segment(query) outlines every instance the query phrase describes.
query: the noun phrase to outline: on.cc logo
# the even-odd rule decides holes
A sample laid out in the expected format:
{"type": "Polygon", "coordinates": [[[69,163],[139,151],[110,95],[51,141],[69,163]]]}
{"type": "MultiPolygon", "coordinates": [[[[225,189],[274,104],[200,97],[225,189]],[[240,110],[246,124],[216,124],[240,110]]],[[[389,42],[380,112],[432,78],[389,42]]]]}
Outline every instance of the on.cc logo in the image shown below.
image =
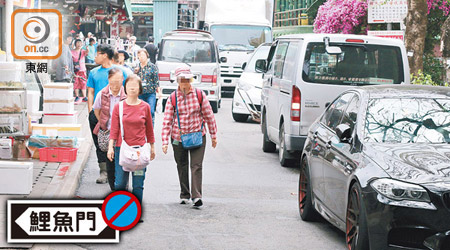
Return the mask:
{"type": "Polygon", "coordinates": [[[44,42],[48,37],[50,33],[50,27],[47,21],[43,18],[39,16],[34,16],[27,19],[23,27],[23,30],[24,38],[28,41],[32,43],[37,44],[44,42]]]}

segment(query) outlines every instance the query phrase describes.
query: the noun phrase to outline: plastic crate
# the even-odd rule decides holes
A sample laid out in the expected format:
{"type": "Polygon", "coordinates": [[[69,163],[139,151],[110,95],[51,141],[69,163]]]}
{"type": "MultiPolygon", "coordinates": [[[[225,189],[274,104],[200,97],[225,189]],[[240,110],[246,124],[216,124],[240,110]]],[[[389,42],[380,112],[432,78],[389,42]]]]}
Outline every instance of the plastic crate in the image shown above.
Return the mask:
{"type": "Polygon", "coordinates": [[[40,148],[39,151],[40,161],[51,162],[72,162],[76,160],[77,154],[77,148],[60,148],[50,147],[46,147],[44,148],[40,148]]]}

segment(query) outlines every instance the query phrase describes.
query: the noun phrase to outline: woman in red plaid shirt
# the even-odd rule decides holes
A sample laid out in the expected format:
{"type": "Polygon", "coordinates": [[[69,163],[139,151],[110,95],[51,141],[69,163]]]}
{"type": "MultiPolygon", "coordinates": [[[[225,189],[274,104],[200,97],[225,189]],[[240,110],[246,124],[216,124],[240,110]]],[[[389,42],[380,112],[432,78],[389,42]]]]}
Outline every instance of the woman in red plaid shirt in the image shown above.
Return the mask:
{"type": "Polygon", "coordinates": [[[162,133],[163,151],[166,155],[168,149],[169,139],[170,139],[174,152],[174,157],[177,164],[178,173],[181,191],[180,196],[180,204],[187,204],[191,198],[194,206],[198,208],[203,205],[202,198],[202,163],[204,156],[206,144],[206,127],[204,123],[208,126],[212,142],[212,147],[215,148],[217,144],[217,129],[215,120],[212,109],[204,92],[196,89],[191,86],[191,81],[194,77],[189,67],[183,66],[176,69],[175,74],[179,85],[178,90],[172,93],[167,100],[165,109],[162,133]],[[181,143],[181,138],[178,124],[176,108],[172,100],[177,100],[177,105],[181,129],[183,134],[202,131],[203,138],[203,142],[201,147],[194,149],[184,149],[181,143]],[[190,164],[191,172],[192,191],[190,190],[189,179],[189,169],[188,171],[189,160],[188,153],[192,159],[190,164]]]}

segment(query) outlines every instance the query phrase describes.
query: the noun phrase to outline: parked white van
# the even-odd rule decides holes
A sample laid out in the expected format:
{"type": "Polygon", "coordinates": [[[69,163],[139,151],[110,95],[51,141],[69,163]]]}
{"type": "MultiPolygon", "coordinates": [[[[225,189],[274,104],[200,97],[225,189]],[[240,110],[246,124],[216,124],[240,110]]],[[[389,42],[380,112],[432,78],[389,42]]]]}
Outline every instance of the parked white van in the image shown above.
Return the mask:
{"type": "Polygon", "coordinates": [[[221,88],[219,79],[220,75],[219,56],[216,42],[209,32],[197,30],[176,30],[165,33],[162,39],[156,65],[159,71],[160,88],[164,99],[164,105],[169,95],[176,90],[178,86],[174,74],[177,67],[185,65],[189,65],[194,76],[193,87],[201,89],[205,92],[212,107],[214,113],[217,113],[220,106],[221,98],[221,88]]]}
{"type": "Polygon", "coordinates": [[[257,71],[264,73],[263,89],[261,96],[261,108],[262,112],[261,125],[263,136],[263,152],[274,152],[279,145],[279,156],[280,164],[284,166],[291,166],[296,164],[304,145],[309,127],[322,112],[328,104],[342,92],[348,89],[363,85],[380,84],[410,84],[409,69],[406,51],[403,42],[399,40],[357,35],[331,34],[301,34],[282,36],[272,44],[267,60],[258,60],[255,67],[257,71]]]}

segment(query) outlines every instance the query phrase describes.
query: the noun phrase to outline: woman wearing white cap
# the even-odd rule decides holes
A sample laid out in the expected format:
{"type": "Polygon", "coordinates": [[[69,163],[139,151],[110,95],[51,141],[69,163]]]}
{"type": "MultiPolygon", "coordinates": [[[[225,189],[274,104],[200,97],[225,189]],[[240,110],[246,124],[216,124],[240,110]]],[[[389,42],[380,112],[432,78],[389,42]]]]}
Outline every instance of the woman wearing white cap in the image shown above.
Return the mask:
{"type": "Polygon", "coordinates": [[[177,90],[170,95],[167,101],[164,116],[163,127],[162,131],[163,153],[167,153],[170,135],[172,145],[174,152],[174,157],[177,164],[178,173],[181,191],[180,196],[180,204],[187,204],[192,198],[193,206],[197,208],[203,206],[202,197],[202,163],[205,151],[206,141],[206,123],[208,127],[212,142],[212,147],[215,148],[217,144],[217,128],[213,112],[208,100],[204,92],[191,86],[191,81],[194,76],[191,72],[190,67],[183,66],[176,69],[175,74],[179,86],[177,90]],[[186,135],[200,131],[201,135],[200,144],[194,147],[189,147],[187,142],[181,139],[181,134],[186,135]],[[189,188],[189,153],[191,160],[190,164],[191,172],[192,189],[189,188]]]}

